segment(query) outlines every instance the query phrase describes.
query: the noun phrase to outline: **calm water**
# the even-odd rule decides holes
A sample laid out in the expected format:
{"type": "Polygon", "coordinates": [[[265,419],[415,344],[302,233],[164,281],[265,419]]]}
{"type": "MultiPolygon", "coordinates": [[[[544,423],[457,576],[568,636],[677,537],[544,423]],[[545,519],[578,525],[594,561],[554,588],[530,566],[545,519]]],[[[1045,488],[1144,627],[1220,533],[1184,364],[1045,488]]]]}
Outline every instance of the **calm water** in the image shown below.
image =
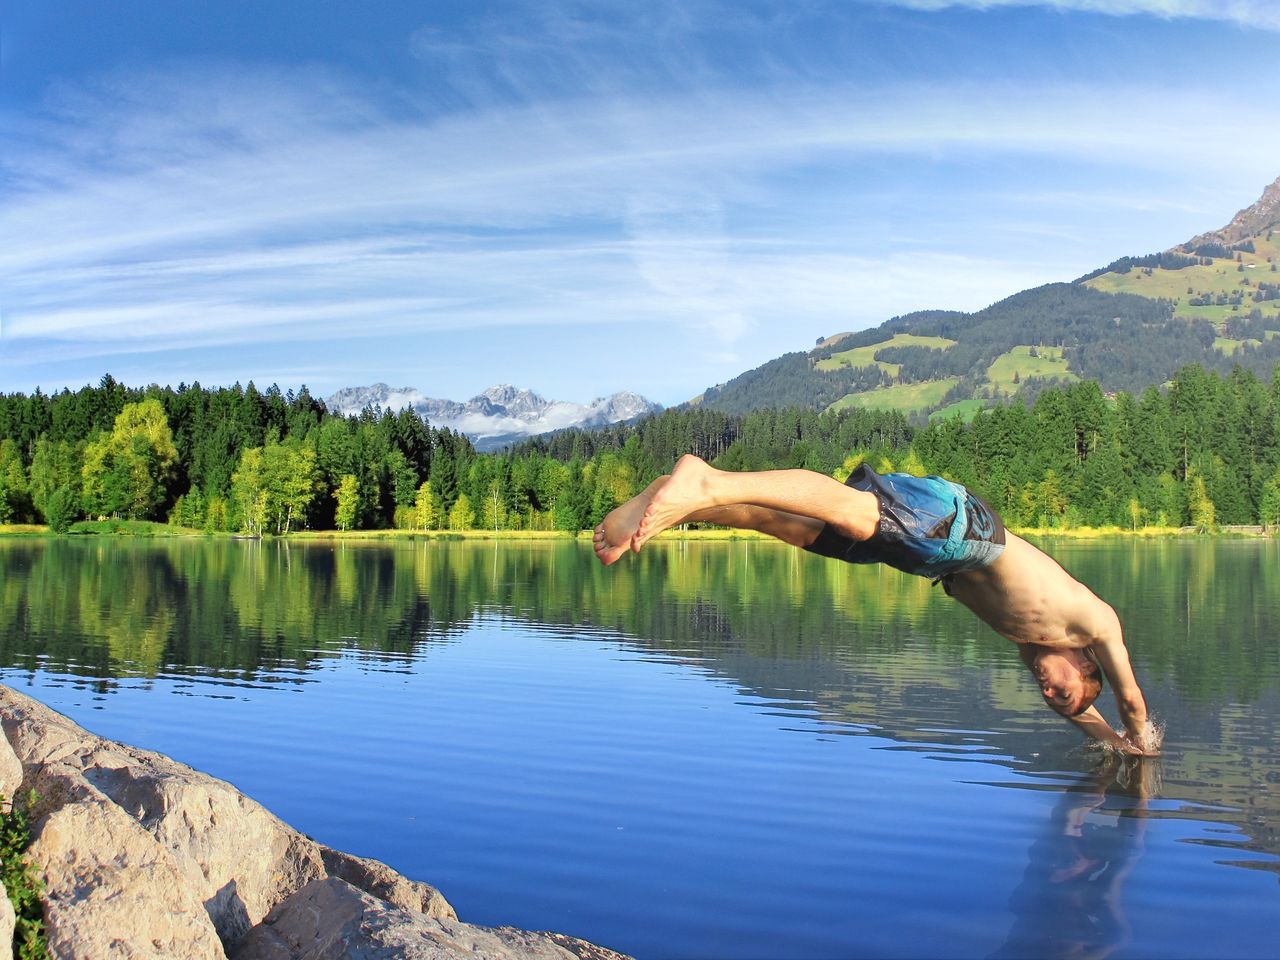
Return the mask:
{"type": "Polygon", "coordinates": [[[1044,709],[1011,648],[924,581],[879,568],[852,568],[764,542],[657,544],[605,571],[583,543],[358,545],[14,540],[0,543],[0,677],[103,735],[159,750],[230,781],[321,842],[382,860],[440,887],[466,921],[567,931],[642,957],[1275,957],[1280,926],[1280,541],[1056,543],[1052,552],[1120,610],[1150,706],[1168,727],[1163,760],[1110,762],[1044,709]]]}

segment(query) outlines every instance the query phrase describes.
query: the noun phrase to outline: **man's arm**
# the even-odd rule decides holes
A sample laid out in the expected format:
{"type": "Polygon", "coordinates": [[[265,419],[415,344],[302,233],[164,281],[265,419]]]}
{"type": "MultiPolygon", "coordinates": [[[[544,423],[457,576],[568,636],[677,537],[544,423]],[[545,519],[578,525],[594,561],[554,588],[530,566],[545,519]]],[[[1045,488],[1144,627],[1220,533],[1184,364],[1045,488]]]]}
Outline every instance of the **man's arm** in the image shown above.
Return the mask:
{"type": "MultiPolygon", "coordinates": [[[[1105,626],[1091,647],[1106,679],[1112,686],[1121,720],[1126,732],[1125,741],[1133,748],[1126,752],[1147,753],[1151,748],[1147,741],[1148,714],[1144,697],[1134,674],[1118,617],[1108,605],[1105,626]]],[[[1111,742],[1108,738],[1097,736],[1105,742],[1111,742]]],[[[1106,725],[1099,714],[1098,720],[1106,725]]]]}
{"type": "Polygon", "coordinates": [[[1095,706],[1090,706],[1084,713],[1069,719],[1087,735],[1122,752],[1135,755],[1154,755],[1148,754],[1140,739],[1132,739],[1123,737],[1116,733],[1095,706]]]}

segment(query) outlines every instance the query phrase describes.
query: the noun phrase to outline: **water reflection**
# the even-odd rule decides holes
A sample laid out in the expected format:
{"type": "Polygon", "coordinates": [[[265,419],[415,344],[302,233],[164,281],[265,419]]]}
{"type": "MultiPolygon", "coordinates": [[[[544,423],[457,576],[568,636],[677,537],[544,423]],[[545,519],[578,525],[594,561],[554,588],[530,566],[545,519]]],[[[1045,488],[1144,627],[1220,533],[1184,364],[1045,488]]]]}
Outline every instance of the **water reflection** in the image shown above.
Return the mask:
{"type": "Polygon", "coordinates": [[[1009,900],[1015,919],[1004,944],[991,958],[1041,957],[1056,960],[1101,960],[1129,943],[1133,932],[1125,910],[1125,883],[1143,851],[1148,819],[1148,798],[1158,791],[1160,761],[1128,759],[1111,756],[1102,758],[1089,777],[1061,793],[1040,836],[1030,846],[1025,874],[1009,900]]]}
{"type": "MultiPolygon", "coordinates": [[[[423,640],[446,639],[487,611],[499,612],[539,624],[608,627],[641,643],[714,660],[738,654],[766,662],[825,661],[860,672],[868,656],[897,656],[905,644],[921,639],[946,650],[959,666],[1007,655],[988,631],[923,581],[887,568],[852,568],[761,542],[662,544],[608,571],[590,563],[590,551],[576,543],[405,543],[396,545],[54,540],[0,542],[0,598],[14,622],[0,637],[0,662],[13,665],[36,650],[58,663],[106,677],[122,671],[149,676],[163,666],[252,672],[266,663],[306,663],[332,654],[332,645],[408,655],[423,640]]],[[[1203,703],[1218,697],[1244,703],[1276,688],[1280,661],[1274,641],[1280,622],[1280,541],[1127,541],[1107,544],[1055,544],[1052,551],[1120,610],[1142,670],[1168,675],[1179,691],[1203,703]]],[[[805,693],[815,693],[812,677],[802,680],[805,693]]]]}
{"type": "MultiPolygon", "coordinates": [[[[614,568],[599,568],[585,545],[570,542],[365,544],[17,540],[0,543],[0,599],[8,616],[0,631],[0,666],[10,678],[46,673],[76,677],[105,697],[121,682],[180,682],[183,695],[226,696],[229,690],[305,684],[324,665],[354,653],[394,670],[431,670],[433,654],[485,618],[505,618],[593,643],[608,638],[734,684],[752,709],[814,717],[824,734],[871,735],[957,763],[1002,764],[1028,771],[1051,770],[1079,741],[1073,730],[1045,712],[1010,647],[925,581],[887,568],[853,568],[759,541],[657,544],[614,568]]],[[[1175,816],[1186,808],[1244,831],[1205,840],[1231,850],[1280,854],[1280,799],[1269,786],[1280,781],[1280,646],[1280,541],[1173,541],[1052,544],[1053,553],[1120,610],[1149,703],[1170,727],[1164,766],[1169,805],[1152,815],[1175,816]]]]}

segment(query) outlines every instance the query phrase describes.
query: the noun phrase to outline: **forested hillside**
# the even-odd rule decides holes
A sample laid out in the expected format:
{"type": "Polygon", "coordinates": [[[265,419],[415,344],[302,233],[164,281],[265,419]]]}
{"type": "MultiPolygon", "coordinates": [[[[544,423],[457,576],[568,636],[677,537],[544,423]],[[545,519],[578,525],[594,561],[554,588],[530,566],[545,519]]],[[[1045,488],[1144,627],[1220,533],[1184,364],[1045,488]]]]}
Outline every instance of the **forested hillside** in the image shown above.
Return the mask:
{"type": "Polygon", "coordinates": [[[1280,322],[1245,314],[1221,331],[1208,321],[1174,318],[1171,302],[1128,294],[1109,294],[1078,284],[1056,283],[1019,293],[973,314],[929,311],[893,318],[878,328],[847,336],[804,353],[790,353],[706,391],[695,403],[732,413],[785,404],[824,409],[845,395],[898,384],[954,379],[945,403],[973,397],[1002,401],[1020,395],[1030,401],[1045,385],[1029,375],[1008,396],[993,388],[990,373],[995,361],[1019,347],[1057,348],[1074,377],[1097,380],[1105,391],[1140,392],[1148,386],[1164,384],[1180,367],[1193,363],[1224,374],[1237,365],[1264,377],[1280,359],[1280,337],[1266,331],[1280,330],[1280,322]],[[902,333],[950,339],[955,345],[944,348],[890,346],[891,339],[902,333]],[[873,362],[863,366],[832,365],[830,361],[859,347],[878,345],[873,362]],[[1220,339],[1232,333],[1241,341],[1234,349],[1224,350],[1220,339]],[[883,368],[890,363],[899,367],[893,374],[883,368]]]}
{"type": "Polygon", "coordinates": [[[935,309],[893,318],[875,328],[824,339],[811,351],[790,353],[703,392],[693,403],[735,413],[785,404],[823,410],[835,404],[899,409],[918,420],[935,413],[966,412],[1019,397],[1028,402],[1054,381],[1097,380],[1105,391],[1125,390],[1133,393],[1164,384],[1182,367],[1192,363],[1224,374],[1237,365],[1263,377],[1280,357],[1280,185],[1278,178],[1255,204],[1239,212],[1227,227],[1201,235],[1173,249],[1149,255],[1123,257],[1070,283],[1054,283],[1018,293],[973,314],[935,309]],[[1051,352],[1062,363],[1056,369],[1028,361],[1051,352]],[[939,341],[901,345],[903,335],[939,341]]]}
{"type": "Polygon", "coordinates": [[[0,523],[47,522],[57,532],[83,517],[147,518],[212,531],[283,534],[302,529],[585,529],[691,451],[727,469],[807,468],[842,477],[865,459],[881,470],[940,473],[968,484],[998,507],[1011,525],[1056,528],[1086,525],[1214,527],[1219,524],[1280,524],[1280,377],[1267,383],[1241,366],[1224,375],[1192,365],[1180,371],[1167,389],[1107,396],[1093,380],[1040,391],[1030,405],[1018,401],[980,412],[969,421],[954,417],[914,426],[901,412],[851,409],[824,413],[797,407],[737,414],[705,407],[670,410],[635,423],[592,432],[569,431],[534,440],[504,453],[478,454],[464,436],[435,428],[408,410],[395,414],[372,409],[351,417],[335,416],[307,392],[190,386],[131,389],[109,378],[74,392],[0,395],[0,523]]]}

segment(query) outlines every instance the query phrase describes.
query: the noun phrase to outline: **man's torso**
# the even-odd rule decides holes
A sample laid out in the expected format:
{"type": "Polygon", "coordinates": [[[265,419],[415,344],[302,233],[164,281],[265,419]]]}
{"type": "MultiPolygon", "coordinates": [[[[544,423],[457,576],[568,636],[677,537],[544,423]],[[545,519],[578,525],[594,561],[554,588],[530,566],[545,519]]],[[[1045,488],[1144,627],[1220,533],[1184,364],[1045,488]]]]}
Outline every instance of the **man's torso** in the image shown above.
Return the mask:
{"type": "Polygon", "coordinates": [[[997,633],[1016,643],[1063,648],[1082,648],[1091,645],[1104,631],[1110,608],[1087,588],[1072,577],[1054,560],[1021,538],[1007,533],[1005,552],[986,568],[956,574],[948,580],[948,593],[971,610],[997,633]]]}

